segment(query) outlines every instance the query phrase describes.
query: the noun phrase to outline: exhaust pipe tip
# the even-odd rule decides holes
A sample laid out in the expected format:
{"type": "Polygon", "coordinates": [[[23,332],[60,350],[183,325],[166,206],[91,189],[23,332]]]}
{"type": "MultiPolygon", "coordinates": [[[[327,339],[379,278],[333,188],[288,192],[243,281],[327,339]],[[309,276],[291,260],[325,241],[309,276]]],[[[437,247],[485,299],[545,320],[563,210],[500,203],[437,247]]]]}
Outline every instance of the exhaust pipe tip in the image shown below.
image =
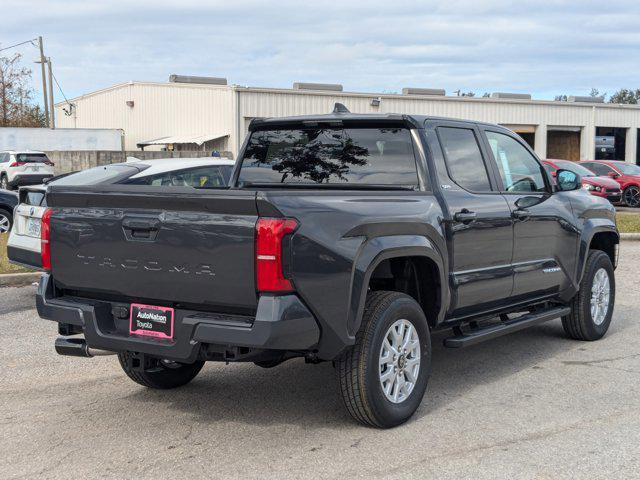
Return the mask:
{"type": "Polygon", "coordinates": [[[95,356],[106,355],[112,355],[117,352],[113,352],[104,350],[93,349],[89,347],[84,339],[80,338],[74,338],[58,337],[55,342],[55,350],[60,355],[90,358],[95,356]]]}

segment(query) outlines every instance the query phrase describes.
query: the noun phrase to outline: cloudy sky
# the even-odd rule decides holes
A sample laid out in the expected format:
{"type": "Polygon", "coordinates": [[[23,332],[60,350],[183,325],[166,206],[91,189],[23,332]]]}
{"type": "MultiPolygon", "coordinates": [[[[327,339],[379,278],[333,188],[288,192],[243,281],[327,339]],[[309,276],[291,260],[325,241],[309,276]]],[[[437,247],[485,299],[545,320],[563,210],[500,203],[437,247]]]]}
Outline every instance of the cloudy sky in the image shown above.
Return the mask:
{"type": "MultiPolygon", "coordinates": [[[[55,73],[68,98],[128,80],[166,81],[171,73],[227,77],[230,83],[254,86],[289,87],[295,81],[342,83],[347,91],[378,92],[399,92],[405,86],[445,88],[449,94],[458,89],[477,92],[512,91],[532,93],[535,98],[551,98],[558,94],[587,94],[593,86],[608,94],[622,87],[640,88],[640,2],[636,0],[513,1],[489,0],[407,1],[403,0],[281,1],[263,2],[252,0],[205,1],[185,0],[107,0],[99,2],[91,0],[2,0],[0,42],[4,47],[40,35],[44,36],[46,54],[52,58],[55,73]]],[[[17,49],[32,68],[38,50],[27,44],[17,49]]],[[[34,89],[41,80],[35,76],[34,89]]]]}

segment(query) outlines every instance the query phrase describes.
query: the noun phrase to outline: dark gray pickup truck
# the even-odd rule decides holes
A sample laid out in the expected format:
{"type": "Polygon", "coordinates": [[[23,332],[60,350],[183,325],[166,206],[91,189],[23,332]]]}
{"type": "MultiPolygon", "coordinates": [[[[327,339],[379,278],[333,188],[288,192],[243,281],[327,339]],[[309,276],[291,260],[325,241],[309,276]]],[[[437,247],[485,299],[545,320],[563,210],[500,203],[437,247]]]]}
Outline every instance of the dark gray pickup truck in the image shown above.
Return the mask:
{"type": "Polygon", "coordinates": [[[42,224],[43,275],[36,298],[40,317],[58,322],[61,336],[55,343],[58,353],[82,356],[116,353],[128,377],[150,388],[171,388],[186,384],[198,374],[205,361],[249,361],[270,368],[290,358],[303,357],[310,363],[333,361],[347,409],[357,421],[378,427],[392,427],[409,419],[424,397],[431,366],[431,332],[449,330],[444,346],[462,348],[559,317],[569,338],[594,341],[605,335],[612,318],[619,237],[611,203],[588,194],[575,172],[559,171],[554,185],[536,156],[517,135],[500,126],[457,120],[393,114],[352,115],[338,105],[331,115],[253,120],[227,189],[132,185],[50,186],[47,195],[48,209],[42,224]]]}

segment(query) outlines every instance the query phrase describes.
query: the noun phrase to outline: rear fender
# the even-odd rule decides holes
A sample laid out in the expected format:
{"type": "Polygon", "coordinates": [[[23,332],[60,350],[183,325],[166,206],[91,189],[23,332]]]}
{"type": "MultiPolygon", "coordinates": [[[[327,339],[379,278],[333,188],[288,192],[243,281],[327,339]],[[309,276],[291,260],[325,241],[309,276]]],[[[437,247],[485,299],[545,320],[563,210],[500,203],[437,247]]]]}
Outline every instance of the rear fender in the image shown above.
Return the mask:
{"type": "Polygon", "coordinates": [[[437,266],[439,274],[441,296],[440,301],[440,311],[436,320],[436,324],[441,321],[448,304],[449,293],[445,275],[446,269],[445,261],[446,257],[442,255],[441,250],[432,240],[420,235],[377,236],[364,243],[355,262],[352,283],[349,313],[347,325],[349,335],[354,336],[359,329],[362,319],[370,279],[377,266],[383,261],[392,258],[416,256],[425,257],[433,261],[437,266]]]}

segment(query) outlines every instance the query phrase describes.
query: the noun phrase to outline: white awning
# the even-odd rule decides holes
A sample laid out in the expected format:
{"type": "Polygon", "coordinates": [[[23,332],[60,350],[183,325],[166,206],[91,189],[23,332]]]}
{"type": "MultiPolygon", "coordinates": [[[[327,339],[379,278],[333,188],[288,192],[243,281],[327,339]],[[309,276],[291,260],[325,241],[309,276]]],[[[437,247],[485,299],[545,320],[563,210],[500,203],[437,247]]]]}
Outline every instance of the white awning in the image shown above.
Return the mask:
{"type": "Polygon", "coordinates": [[[158,145],[181,144],[196,144],[200,146],[206,142],[230,136],[227,134],[216,133],[218,134],[185,135],[179,135],[162,137],[155,139],[137,143],[138,146],[158,145]]]}

